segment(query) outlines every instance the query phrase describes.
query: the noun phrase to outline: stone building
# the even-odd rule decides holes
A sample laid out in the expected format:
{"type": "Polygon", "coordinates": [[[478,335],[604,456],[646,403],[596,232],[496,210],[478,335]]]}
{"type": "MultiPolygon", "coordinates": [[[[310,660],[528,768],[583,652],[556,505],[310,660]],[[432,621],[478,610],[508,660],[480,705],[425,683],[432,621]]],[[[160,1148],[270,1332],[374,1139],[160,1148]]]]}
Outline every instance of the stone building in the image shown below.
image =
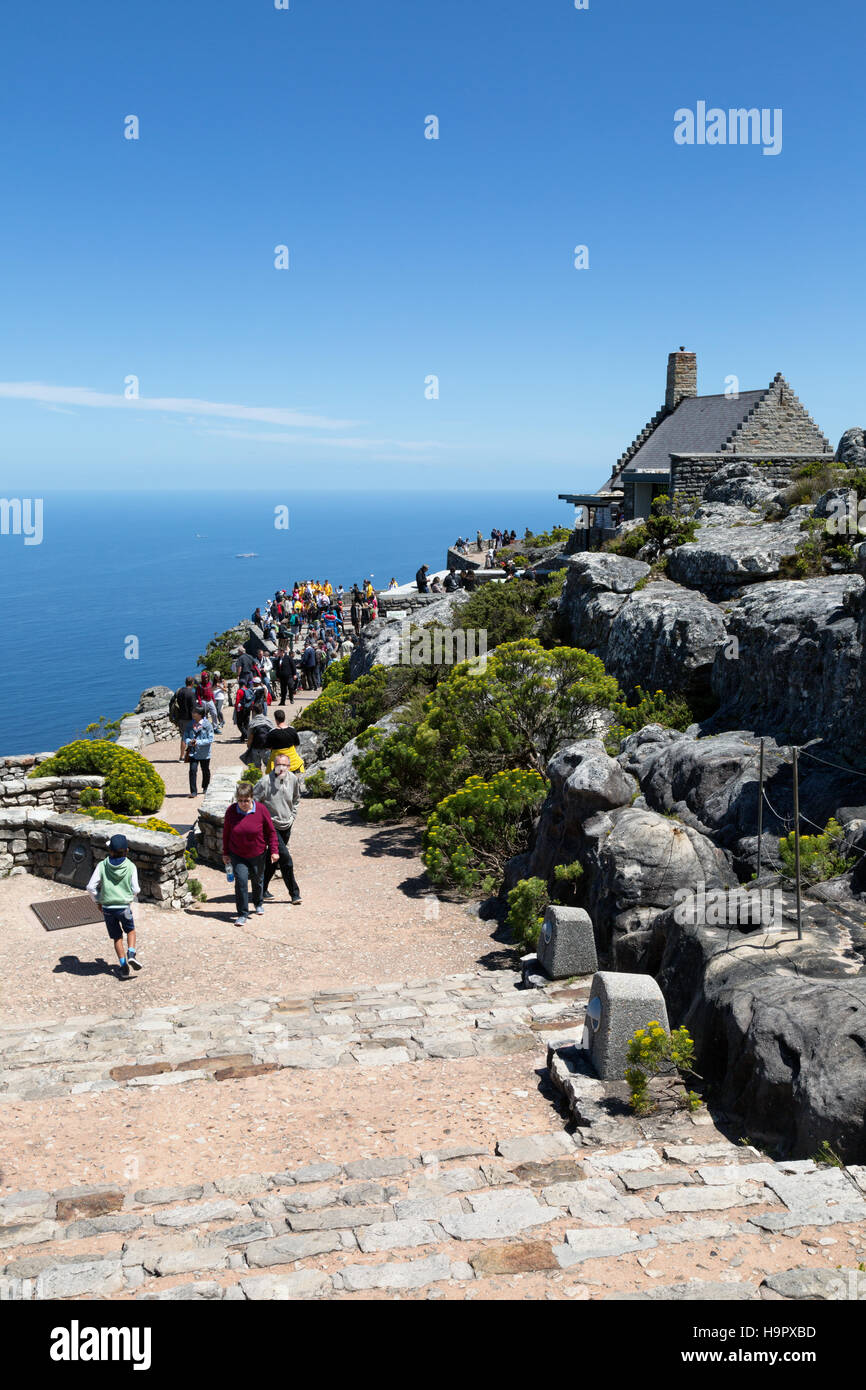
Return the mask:
{"type": "Polygon", "coordinates": [[[794,468],[814,459],[834,457],[832,448],[780,372],[766,388],[729,394],[697,395],[697,355],[682,348],[668,356],[665,402],[619,458],[606,484],[595,493],[559,494],[560,498],[584,509],[584,526],[610,527],[621,507],[624,519],[647,517],[654,496],[677,493],[700,498],[709,479],[720,467],[735,460],[766,464],[773,482],[783,486],[794,468]]]}

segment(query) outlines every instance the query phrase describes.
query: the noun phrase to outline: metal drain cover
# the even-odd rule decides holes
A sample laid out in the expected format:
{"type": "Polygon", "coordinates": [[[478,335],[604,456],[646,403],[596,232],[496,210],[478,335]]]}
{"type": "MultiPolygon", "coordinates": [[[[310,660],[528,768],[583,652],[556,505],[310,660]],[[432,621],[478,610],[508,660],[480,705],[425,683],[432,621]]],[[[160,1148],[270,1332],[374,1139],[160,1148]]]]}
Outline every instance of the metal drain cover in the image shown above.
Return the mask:
{"type": "Polygon", "coordinates": [[[99,923],[104,920],[101,910],[88,894],[69,898],[31,904],[32,909],[48,931],[99,923]]]}

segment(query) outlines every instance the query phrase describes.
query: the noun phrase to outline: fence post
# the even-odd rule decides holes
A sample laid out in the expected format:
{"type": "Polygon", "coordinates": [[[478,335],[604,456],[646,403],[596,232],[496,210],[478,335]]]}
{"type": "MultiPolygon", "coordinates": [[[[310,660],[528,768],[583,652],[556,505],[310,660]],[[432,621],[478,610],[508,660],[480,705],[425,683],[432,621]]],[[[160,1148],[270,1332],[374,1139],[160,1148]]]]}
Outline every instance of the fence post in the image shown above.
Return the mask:
{"type": "Polygon", "coordinates": [[[798,748],[793,747],[793,776],[795,856],[797,932],[798,940],[802,940],[801,905],[800,856],[799,807],[798,756],[798,748]]]}
{"type": "Polygon", "coordinates": [[[762,860],[762,819],[764,774],[764,741],[763,737],[760,741],[759,797],[758,812],[758,832],[757,869],[756,879],[760,880],[762,860]]]}

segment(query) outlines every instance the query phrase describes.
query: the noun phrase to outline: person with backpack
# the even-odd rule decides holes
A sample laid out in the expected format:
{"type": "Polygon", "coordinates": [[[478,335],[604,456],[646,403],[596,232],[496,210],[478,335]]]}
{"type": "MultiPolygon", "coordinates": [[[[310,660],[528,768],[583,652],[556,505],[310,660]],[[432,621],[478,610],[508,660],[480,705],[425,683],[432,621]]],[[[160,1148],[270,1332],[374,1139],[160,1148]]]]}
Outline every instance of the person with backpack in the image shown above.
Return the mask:
{"type": "Polygon", "coordinates": [[[137,970],[142,968],[137,956],[135,927],[131,904],[141,890],[135,865],[128,859],[128,843],[125,835],[117,834],[108,841],[108,857],[98,864],[87,885],[87,891],[101,908],[108,933],[114,944],[118,965],[118,976],[123,979],[130,978],[130,966],[137,970]]]}
{"type": "Polygon", "coordinates": [[[427,580],[428,568],[427,564],[422,564],[416,574],[416,584],[418,592],[424,594],[429,593],[427,580]]]}
{"type": "Polygon", "coordinates": [[[185,735],[185,744],[189,766],[189,795],[194,798],[197,794],[197,778],[199,765],[202,771],[202,793],[207,792],[210,780],[210,761],[214,738],[214,728],[209,718],[203,716],[202,711],[197,710],[185,735]]]}
{"type": "Polygon", "coordinates": [[[257,915],[263,915],[264,867],[268,853],[272,863],[279,861],[279,849],[276,833],[270,813],[266,807],[254,799],[253,790],[249,783],[239,783],[236,790],[236,801],[227,808],[223,824],[223,861],[227,871],[232,868],[237,915],[234,925],[243,926],[249,918],[249,890],[252,885],[254,909],[257,915]]]}
{"type": "Polygon", "coordinates": [[[195,687],[195,677],[189,676],[185,679],[185,684],[176,691],[169,704],[169,717],[177,729],[180,737],[180,747],[178,760],[183,761],[186,756],[185,734],[198,706],[198,696],[195,687]]]}
{"type": "Polygon", "coordinates": [[[263,691],[256,698],[252,706],[247,743],[248,753],[241,759],[249,766],[255,765],[261,769],[268,758],[267,743],[268,736],[273,730],[273,726],[267,716],[263,691]]]}
{"type": "Polygon", "coordinates": [[[317,660],[315,650],[309,639],[301,658],[301,664],[305,689],[311,690],[316,688],[317,660]]]}

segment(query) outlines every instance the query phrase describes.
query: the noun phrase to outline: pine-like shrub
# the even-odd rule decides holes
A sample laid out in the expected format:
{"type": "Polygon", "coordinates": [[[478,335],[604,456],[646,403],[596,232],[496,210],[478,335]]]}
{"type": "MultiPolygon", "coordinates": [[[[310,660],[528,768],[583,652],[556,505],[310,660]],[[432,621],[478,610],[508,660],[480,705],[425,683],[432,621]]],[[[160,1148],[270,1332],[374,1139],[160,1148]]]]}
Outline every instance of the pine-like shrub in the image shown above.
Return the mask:
{"type": "MultiPolygon", "coordinates": [[[[832,817],[827,823],[823,832],[816,835],[800,835],[800,870],[802,880],[811,883],[825,882],[844,873],[855,861],[841,853],[841,843],[845,834],[844,828],[832,817]]],[[[796,870],[795,835],[793,831],[779,840],[780,857],[787,874],[793,880],[796,870]]]]}
{"type": "Polygon", "coordinates": [[[508,912],[505,923],[511,930],[517,945],[526,951],[534,950],[537,945],[546,910],[549,904],[549,897],[546,883],[542,878],[535,877],[522,880],[507,894],[508,912]]]}
{"type": "Polygon", "coordinates": [[[487,895],[500,889],[506,861],[529,847],[534,816],[546,792],[545,780],[535,770],[516,770],[499,772],[487,782],[478,777],[470,777],[461,789],[440,802],[428,819],[423,844],[423,861],[433,882],[438,886],[448,886],[467,896],[487,895]]]}
{"type": "Polygon", "coordinates": [[[42,777],[95,773],[105,777],[102,793],[103,803],[110,809],[137,815],[152,813],[158,810],[164,798],[165,788],[163,781],[150,763],[141,754],[103,740],[77,740],[63,747],[35,770],[35,775],[42,777]]]}
{"type": "Polygon", "coordinates": [[[694,721],[694,714],[686,700],[680,695],[670,696],[659,690],[652,694],[637,685],[630,701],[622,700],[613,705],[615,720],[605,736],[605,745],[608,753],[613,756],[619,753],[622,742],[626,737],[649,724],[658,724],[664,727],[685,731],[694,721]]]}

